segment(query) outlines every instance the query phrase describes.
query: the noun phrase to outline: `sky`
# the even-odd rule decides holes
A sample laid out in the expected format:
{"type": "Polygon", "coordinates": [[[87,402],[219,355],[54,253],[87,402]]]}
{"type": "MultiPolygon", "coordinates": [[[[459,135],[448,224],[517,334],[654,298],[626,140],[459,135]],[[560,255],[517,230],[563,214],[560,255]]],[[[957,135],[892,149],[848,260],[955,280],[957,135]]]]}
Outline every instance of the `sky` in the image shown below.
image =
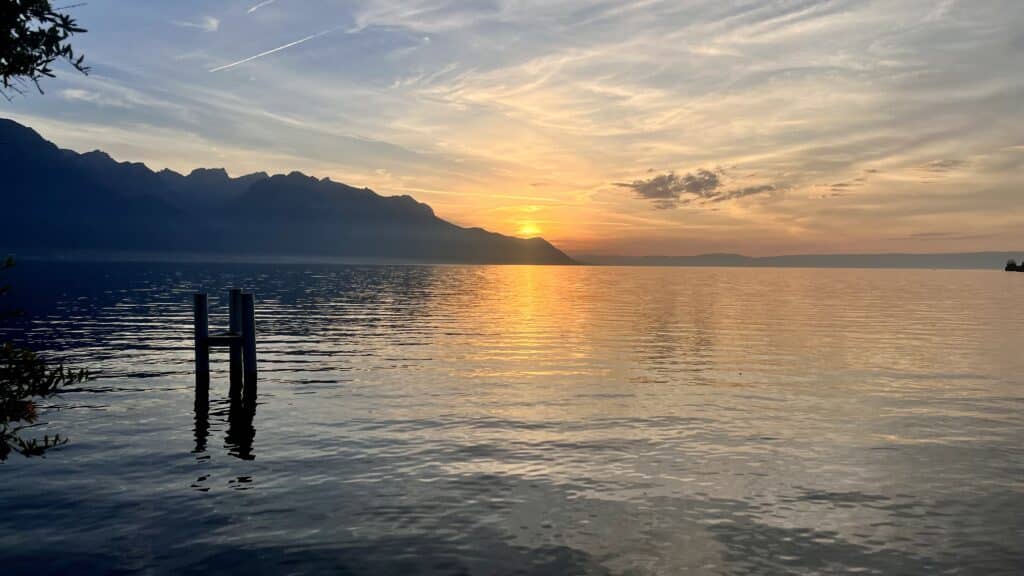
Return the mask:
{"type": "Polygon", "coordinates": [[[362,0],[132,0],[91,0],[70,10],[89,32],[74,41],[93,71],[86,77],[61,66],[58,78],[44,82],[45,95],[28,94],[0,104],[0,114],[25,123],[64,148],[107,151],[116,158],[186,172],[198,167],[224,167],[232,174],[299,171],[392,195],[409,194],[452,222],[519,236],[542,236],[571,254],[664,255],[735,252],[751,255],[846,252],[932,252],[1024,248],[1024,4],[1019,0],[565,0],[362,0]]]}

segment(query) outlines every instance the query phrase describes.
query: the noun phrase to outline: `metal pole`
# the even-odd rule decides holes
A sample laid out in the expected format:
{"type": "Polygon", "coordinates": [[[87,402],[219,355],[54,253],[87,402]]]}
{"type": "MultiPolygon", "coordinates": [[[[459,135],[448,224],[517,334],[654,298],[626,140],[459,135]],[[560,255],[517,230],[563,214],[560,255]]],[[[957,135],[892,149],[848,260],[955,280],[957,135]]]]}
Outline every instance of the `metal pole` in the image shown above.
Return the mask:
{"type": "Polygon", "coordinates": [[[254,295],[250,293],[241,294],[243,356],[244,376],[246,392],[255,391],[257,371],[255,322],[254,309],[254,295]]]}
{"type": "MultiPolygon", "coordinates": [[[[230,289],[229,296],[229,331],[233,334],[242,334],[242,294],[241,289],[230,289]]],[[[229,347],[230,383],[233,390],[242,383],[242,345],[241,341],[235,341],[229,347]]]]}
{"type": "Polygon", "coordinates": [[[198,389],[207,389],[209,384],[209,357],[208,338],[209,334],[208,319],[208,301],[206,293],[194,293],[194,333],[196,385],[198,389]]]}

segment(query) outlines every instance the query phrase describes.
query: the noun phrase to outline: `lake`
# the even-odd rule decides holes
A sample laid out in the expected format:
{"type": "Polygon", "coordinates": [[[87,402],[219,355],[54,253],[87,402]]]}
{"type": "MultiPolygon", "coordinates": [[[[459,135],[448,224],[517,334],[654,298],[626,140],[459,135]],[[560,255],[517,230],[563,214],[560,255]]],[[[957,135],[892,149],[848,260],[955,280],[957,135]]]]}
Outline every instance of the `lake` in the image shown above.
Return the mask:
{"type": "Polygon", "coordinates": [[[359,266],[296,264],[49,263],[24,261],[6,275],[29,318],[5,331],[98,376],[42,403],[37,435],[61,433],[71,442],[39,459],[14,456],[0,465],[0,569],[5,574],[751,574],[1020,574],[1024,564],[1024,275],[984,271],[561,267],[359,266]],[[209,411],[194,405],[191,292],[210,292],[212,327],[226,326],[225,291],[234,285],[255,291],[260,375],[256,411],[243,410],[228,399],[226,353],[214,352],[209,411]]]}

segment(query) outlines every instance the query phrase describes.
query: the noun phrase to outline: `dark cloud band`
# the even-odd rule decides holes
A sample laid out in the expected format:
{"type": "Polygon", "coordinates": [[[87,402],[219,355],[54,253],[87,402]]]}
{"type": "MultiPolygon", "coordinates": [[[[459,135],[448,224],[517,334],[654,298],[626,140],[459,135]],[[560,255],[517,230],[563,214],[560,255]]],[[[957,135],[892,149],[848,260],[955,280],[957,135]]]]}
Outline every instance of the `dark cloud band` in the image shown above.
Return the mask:
{"type": "Polygon", "coordinates": [[[723,181],[724,172],[720,170],[699,169],[695,172],[679,175],[674,172],[659,175],[646,179],[615,183],[616,186],[633,190],[637,197],[652,201],[657,209],[667,209],[697,201],[711,202],[716,203],[774,191],[777,188],[773,185],[759,185],[730,190],[725,189],[723,181]]]}

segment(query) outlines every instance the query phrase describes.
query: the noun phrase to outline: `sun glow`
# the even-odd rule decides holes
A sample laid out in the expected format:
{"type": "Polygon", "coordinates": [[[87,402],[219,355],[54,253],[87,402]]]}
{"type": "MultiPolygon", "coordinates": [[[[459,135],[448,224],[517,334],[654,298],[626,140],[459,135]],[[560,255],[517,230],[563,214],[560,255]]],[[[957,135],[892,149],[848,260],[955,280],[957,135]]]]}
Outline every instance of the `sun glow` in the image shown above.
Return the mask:
{"type": "Polygon", "coordinates": [[[518,236],[525,237],[535,237],[541,235],[542,231],[537,224],[530,222],[522,222],[516,233],[518,236]]]}

